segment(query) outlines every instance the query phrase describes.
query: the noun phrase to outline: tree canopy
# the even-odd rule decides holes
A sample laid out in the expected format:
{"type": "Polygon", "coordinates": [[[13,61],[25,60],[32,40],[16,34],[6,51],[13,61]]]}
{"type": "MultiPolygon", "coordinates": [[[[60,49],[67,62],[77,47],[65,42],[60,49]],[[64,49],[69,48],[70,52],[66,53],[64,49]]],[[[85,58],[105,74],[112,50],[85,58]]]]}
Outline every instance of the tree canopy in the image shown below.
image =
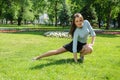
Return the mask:
{"type": "Polygon", "coordinates": [[[107,29],[109,29],[111,21],[111,20],[118,23],[118,27],[120,27],[120,1],[118,0],[0,0],[0,18],[1,20],[6,19],[6,25],[9,20],[12,25],[16,20],[18,25],[21,25],[22,22],[31,21],[32,23],[35,19],[39,19],[39,17],[40,15],[45,13],[48,14],[49,18],[49,23],[55,24],[55,26],[57,26],[59,22],[60,24],[65,26],[70,24],[71,18],[71,17],[74,13],[79,12],[83,15],[85,19],[87,19],[91,21],[95,21],[99,25],[99,29],[101,27],[100,23],[102,22],[100,21],[104,21],[104,23],[107,23],[106,28],[107,29]]]}

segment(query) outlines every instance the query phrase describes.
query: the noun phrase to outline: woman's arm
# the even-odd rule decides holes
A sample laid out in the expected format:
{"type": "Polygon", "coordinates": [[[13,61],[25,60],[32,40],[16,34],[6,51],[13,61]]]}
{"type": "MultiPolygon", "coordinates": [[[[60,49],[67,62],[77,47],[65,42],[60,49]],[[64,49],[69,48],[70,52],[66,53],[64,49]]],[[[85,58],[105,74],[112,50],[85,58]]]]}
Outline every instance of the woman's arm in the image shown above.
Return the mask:
{"type": "Polygon", "coordinates": [[[95,37],[96,36],[92,36],[91,43],[88,45],[93,46],[94,45],[95,37]]]}
{"type": "Polygon", "coordinates": [[[73,53],[75,63],[76,61],[77,63],[77,53],[73,53]]]}
{"type": "Polygon", "coordinates": [[[78,32],[75,30],[73,38],[73,49],[72,47],[73,53],[74,61],[77,62],[77,44],[78,36],[78,32]]]}

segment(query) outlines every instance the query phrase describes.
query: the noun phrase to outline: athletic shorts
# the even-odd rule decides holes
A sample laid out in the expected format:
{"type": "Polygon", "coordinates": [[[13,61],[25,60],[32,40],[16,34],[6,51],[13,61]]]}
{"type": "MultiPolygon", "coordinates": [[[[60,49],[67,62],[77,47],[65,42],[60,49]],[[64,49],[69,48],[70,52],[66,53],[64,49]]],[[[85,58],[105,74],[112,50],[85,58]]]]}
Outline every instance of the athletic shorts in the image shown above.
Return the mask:
{"type": "MultiPolygon", "coordinates": [[[[73,41],[63,46],[67,51],[73,52],[73,41]]],[[[83,47],[86,43],[82,43],[78,41],[77,44],[77,52],[80,52],[81,51],[83,47]]]]}

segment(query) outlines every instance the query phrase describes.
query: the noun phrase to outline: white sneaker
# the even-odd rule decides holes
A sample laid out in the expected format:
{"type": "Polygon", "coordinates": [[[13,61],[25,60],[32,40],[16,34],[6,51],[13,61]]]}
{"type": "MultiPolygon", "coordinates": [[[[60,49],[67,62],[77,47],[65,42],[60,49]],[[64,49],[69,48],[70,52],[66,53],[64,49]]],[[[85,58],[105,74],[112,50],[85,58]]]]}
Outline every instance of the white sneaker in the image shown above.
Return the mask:
{"type": "Polygon", "coordinates": [[[32,61],[36,61],[37,59],[36,58],[32,58],[32,61]]]}

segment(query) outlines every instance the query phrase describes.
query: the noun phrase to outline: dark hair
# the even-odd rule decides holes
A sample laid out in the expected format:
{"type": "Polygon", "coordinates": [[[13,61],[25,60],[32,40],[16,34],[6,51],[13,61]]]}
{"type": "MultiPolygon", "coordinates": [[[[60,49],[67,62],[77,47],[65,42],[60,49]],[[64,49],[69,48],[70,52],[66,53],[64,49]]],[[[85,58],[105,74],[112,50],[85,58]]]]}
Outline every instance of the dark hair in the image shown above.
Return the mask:
{"type": "Polygon", "coordinates": [[[75,29],[76,29],[75,20],[76,17],[82,18],[84,20],[82,15],[79,13],[75,13],[77,14],[74,14],[72,22],[71,29],[70,28],[69,34],[73,37],[75,29]]]}

